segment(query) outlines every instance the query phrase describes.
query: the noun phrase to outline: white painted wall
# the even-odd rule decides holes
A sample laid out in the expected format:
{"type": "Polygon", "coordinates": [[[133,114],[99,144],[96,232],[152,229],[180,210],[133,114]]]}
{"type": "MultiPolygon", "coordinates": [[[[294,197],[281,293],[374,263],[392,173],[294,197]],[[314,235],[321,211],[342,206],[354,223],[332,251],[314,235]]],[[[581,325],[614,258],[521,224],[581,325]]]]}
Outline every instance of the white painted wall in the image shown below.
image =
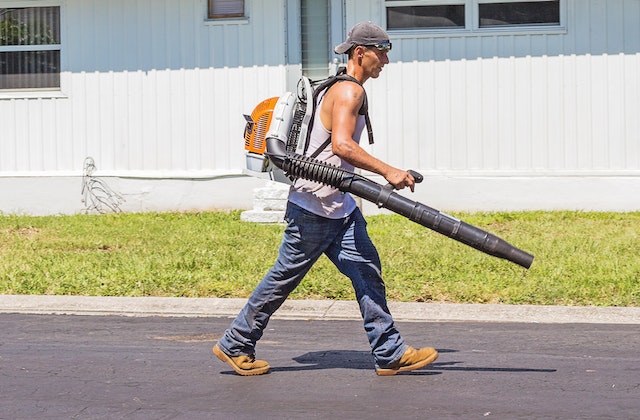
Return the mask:
{"type": "MultiPolygon", "coordinates": [[[[0,213],[72,213],[82,211],[80,190],[83,159],[90,155],[96,160],[98,176],[105,177],[127,200],[126,211],[250,208],[252,188],[263,182],[238,178],[245,164],[242,147],[243,113],[249,113],[261,99],[281,94],[298,65],[286,65],[286,13],[284,0],[249,1],[248,19],[239,23],[219,25],[206,21],[205,0],[64,0],[63,4],[62,92],[51,95],[0,94],[0,213]],[[36,204],[38,197],[47,197],[45,206],[36,204]]],[[[636,0],[568,0],[566,30],[548,34],[492,34],[422,35],[392,34],[391,61],[380,78],[366,83],[377,142],[369,151],[395,165],[420,170],[428,177],[413,198],[445,210],[541,209],[640,210],[640,40],[640,2],[636,0]]],[[[364,19],[383,23],[383,1],[345,0],[346,27],[364,19]]]]}

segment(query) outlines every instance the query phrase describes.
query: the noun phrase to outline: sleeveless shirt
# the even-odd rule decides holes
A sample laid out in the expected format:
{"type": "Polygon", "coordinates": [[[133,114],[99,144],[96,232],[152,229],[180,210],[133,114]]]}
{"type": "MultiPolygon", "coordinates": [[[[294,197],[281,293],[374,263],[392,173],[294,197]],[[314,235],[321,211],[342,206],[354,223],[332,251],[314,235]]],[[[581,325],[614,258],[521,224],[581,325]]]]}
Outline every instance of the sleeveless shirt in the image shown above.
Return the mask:
{"type": "MultiPolygon", "coordinates": [[[[356,202],[350,194],[342,192],[336,188],[312,181],[297,179],[291,187],[288,200],[293,203],[317,215],[333,219],[338,219],[346,217],[356,209],[356,202]]],[[[331,135],[330,131],[326,129],[322,123],[321,118],[317,115],[312,126],[308,150],[309,155],[313,154],[331,135]]],[[[317,156],[317,160],[331,164],[352,172],[355,167],[332,152],[331,144],[317,156]]],[[[363,115],[358,115],[353,140],[359,143],[360,137],[365,126],[365,119],[363,115]]],[[[324,99],[324,94],[320,94],[318,100],[317,111],[318,113],[324,99]]]]}

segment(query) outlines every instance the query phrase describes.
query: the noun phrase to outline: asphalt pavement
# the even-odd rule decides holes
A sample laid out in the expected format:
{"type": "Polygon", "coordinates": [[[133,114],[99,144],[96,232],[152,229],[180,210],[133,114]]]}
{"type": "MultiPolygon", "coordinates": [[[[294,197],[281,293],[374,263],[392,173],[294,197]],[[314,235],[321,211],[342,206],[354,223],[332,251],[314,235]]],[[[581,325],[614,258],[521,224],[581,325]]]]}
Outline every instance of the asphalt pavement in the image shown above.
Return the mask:
{"type": "Polygon", "coordinates": [[[244,300],[137,298],[84,298],[0,295],[0,419],[117,419],[122,418],[145,419],[287,419],[492,418],[631,419],[640,418],[640,319],[638,308],[538,307],[498,305],[391,304],[397,324],[409,345],[437,347],[441,357],[424,369],[391,377],[377,377],[355,302],[327,301],[289,301],[270,322],[256,352],[273,366],[270,374],[254,377],[238,377],[210,351],[244,300]]]}

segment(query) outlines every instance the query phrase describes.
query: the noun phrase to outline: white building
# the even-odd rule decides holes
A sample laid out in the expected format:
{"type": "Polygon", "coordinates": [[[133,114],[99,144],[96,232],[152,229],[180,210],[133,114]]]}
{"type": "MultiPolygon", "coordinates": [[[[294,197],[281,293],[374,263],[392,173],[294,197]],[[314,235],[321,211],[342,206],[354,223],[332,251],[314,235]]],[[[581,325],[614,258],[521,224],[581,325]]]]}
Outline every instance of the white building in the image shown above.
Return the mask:
{"type": "Polygon", "coordinates": [[[369,151],[396,166],[418,170],[427,177],[412,198],[443,210],[516,210],[525,209],[640,210],[640,0],[489,1],[485,0],[225,0],[0,0],[0,212],[23,214],[77,213],[85,210],[81,194],[83,162],[90,155],[96,162],[95,174],[124,198],[123,211],[251,208],[252,190],[265,182],[244,175],[243,114],[250,113],[260,100],[291,90],[302,71],[318,78],[326,75],[335,57],[330,50],[357,21],[370,20],[388,29],[394,47],[381,78],[366,83],[376,142],[369,151]]]}

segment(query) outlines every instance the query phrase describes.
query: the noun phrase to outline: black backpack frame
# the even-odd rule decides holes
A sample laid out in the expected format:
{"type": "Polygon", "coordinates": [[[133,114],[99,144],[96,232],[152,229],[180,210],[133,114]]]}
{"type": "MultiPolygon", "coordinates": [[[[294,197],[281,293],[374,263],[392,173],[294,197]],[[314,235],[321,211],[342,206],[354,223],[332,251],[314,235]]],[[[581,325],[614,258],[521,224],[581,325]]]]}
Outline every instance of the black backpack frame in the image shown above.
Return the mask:
{"type": "MultiPolygon", "coordinates": [[[[289,152],[298,152],[306,156],[308,150],[310,137],[317,109],[318,98],[337,82],[344,81],[349,81],[354,82],[362,87],[362,84],[356,79],[346,74],[346,68],[341,66],[336,75],[317,81],[312,81],[303,76],[298,83],[296,107],[294,111],[293,121],[285,149],[289,152]],[[308,111],[309,105],[311,108],[310,118],[306,122],[304,121],[308,111]],[[300,136],[304,136],[304,144],[302,148],[299,147],[300,136]],[[312,92],[309,96],[309,88],[312,92]]],[[[364,115],[370,144],[374,143],[372,127],[368,112],[368,102],[365,90],[364,102],[359,111],[359,115],[364,115]]],[[[309,157],[316,158],[331,142],[331,136],[309,157]]]]}

